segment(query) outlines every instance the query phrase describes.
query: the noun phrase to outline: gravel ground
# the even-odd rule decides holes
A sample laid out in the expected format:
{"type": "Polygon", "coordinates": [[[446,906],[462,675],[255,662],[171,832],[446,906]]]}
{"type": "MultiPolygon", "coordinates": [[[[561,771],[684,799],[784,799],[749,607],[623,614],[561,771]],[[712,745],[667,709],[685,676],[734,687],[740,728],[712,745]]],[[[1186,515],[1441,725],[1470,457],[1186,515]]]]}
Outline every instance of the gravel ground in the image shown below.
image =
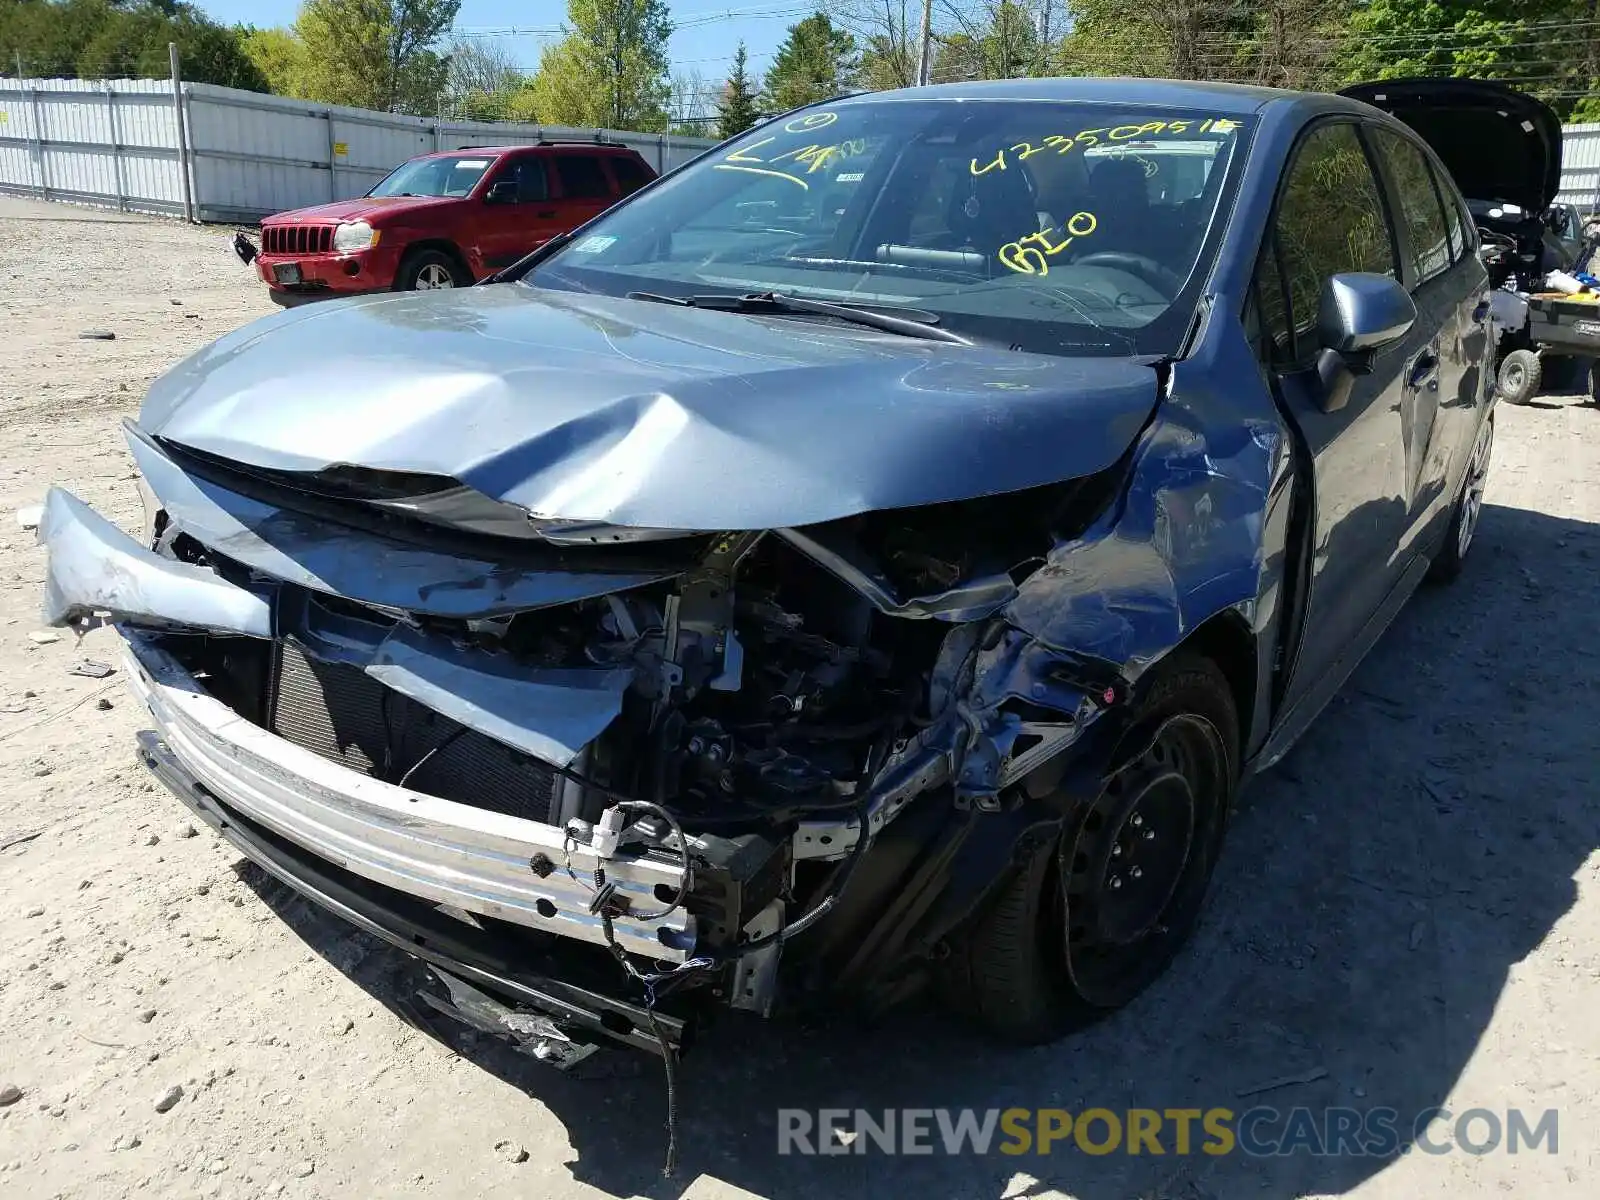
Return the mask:
{"type": "Polygon", "coordinates": [[[1571,396],[1500,411],[1496,458],[1475,558],[1456,587],[1421,593],[1294,755],[1247,792],[1198,941],[1156,988],[1123,1013],[1057,1047],[1016,1053],[973,1041],[932,1013],[907,1013],[881,1029],[724,1027],[683,1064],[683,1168],[672,1182],[659,1178],[664,1100],[659,1065],[610,1054],[571,1079],[473,1036],[432,1037],[404,1021],[413,966],[266,881],[149,780],[131,750],[140,715],[119,682],[68,674],[78,659],[118,660],[113,634],[37,642],[42,553],[9,516],[59,482],[129,526],[139,507],[118,427],[154,376],[188,352],[272,307],[219,231],[0,199],[0,322],[8,367],[0,386],[0,773],[0,1103],[0,1191],[17,1196],[827,1197],[838,1193],[1100,1200],[1346,1194],[1375,1198],[1595,1195],[1600,1078],[1600,880],[1594,623],[1600,553],[1600,411],[1571,396]],[[1338,1156],[1086,1155],[801,1159],[776,1156],[776,1108],[985,1107],[1246,1108],[1253,1104],[1395,1108],[1403,1129],[1424,1108],[1559,1110],[1559,1151],[1338,1156]],[[1285,1076],[1311,1080],[1240,1096],[1285,1076]]]}

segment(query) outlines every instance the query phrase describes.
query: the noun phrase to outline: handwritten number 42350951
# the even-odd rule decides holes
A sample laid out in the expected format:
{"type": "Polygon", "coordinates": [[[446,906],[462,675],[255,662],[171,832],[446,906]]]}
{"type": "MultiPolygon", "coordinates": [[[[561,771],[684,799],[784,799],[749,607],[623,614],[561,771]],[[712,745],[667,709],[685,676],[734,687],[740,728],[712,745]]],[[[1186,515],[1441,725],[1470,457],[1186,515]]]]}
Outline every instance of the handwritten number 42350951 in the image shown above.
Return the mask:
{"type": "MultiPolygon", "coordinates": [[[[1044,137],[1038,145],[1024,140],[1008,148],[1020,163],[1049,149],[1062,156],[1077,147],[1090,147],[1105,142],[1118,143],[1166,135],[1181,135],[1192,132],[1203,135],[1227,134],[1238,128],[1235,122],[1222,118],[1209,118],[1195,126],[1193,121],[1182,119],[1168,122],[1159,121],[1083,130],[1073,135],[1051,135],[1044,137]]],[[[994,170],[1007,170],[1007,148],[1002,148],[988,163],[981,163],[975,158],[970,161],[971,175],[980,176],[994,170]]]]}

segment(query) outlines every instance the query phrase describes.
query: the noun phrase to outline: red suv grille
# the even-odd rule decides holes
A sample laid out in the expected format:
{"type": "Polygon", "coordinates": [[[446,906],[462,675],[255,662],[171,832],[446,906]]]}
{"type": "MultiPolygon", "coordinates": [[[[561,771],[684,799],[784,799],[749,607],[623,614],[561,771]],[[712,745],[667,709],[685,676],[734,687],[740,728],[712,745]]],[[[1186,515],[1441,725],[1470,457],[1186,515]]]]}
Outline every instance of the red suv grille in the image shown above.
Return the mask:
{"type": "Polygon", "coordinates": [[[329,225],[266,225],[262,227],[263,252],[271,254],[319,253],[331,250],[334,227],[329,225]]]}

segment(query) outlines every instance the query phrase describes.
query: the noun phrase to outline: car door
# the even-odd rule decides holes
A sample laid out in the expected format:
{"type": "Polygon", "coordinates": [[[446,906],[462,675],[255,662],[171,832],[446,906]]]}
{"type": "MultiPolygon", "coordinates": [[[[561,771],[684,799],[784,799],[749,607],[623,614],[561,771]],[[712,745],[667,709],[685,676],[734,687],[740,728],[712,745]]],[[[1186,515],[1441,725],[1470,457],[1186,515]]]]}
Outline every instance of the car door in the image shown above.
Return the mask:
{"type": "Polygon", "coordinates": [[[562,231],[575,228],[597,215],[614,201],[611,181],[596,153],[581,149],[561,149],[551,156],[560,189],[559,222],[562,231]]]}
{"type": "Polygon", "coordinates": [[[494,270],[510,265],[564,229],[557,206],[551,199],[549,181],[544,162],[537,154],[526,153],[508,157],[500,166],[484,193],[485,201],[480,219],[482,227],[478,240],[485,269],[494,270]],[[511,200],[488,199],[496,184],[513,183],[515,190],[511,200]]]}
{"type": "Polygon", "coordinates": [[[1479,409],[1485,398],[1483,367],[1489,309],[1487,274],[1467,245],[1452,184],[1418,140],[1387,126],[1370,125],[1367,132],[1389,194],[1399,240],[1404,278],[1419,314],[1413,335],[1432,334],[1409,363],[1401,398],[1402,435],[1405,443],[1407,500],[1412,518],[1407,540],[1426,550],[1442,535],[1454,497],[1450,484],[1457,479],[1477,429],[1479,409]],[[1448,219],[1452,208],[1458,215],[1454,224],[1448,219]]]}
{"type": "Polygon", "coordinates": [[[1308,541],[1303,604],[1284,701],[1290,707],[1310,696],[1313,710],[1330,694],[1383,625],[1377,619],[1408,573],[1407,533],[1410,521],[1402,405],[1408,377],[1431,334],[1420,322],[1402,342],[1374,356],[1371,372],[1355,378],[1344,406],[1326,412],[1324,388],[1318,383],[1316,322],[1322,283],[1333,274],[1357,271],[1399,276],[1393,230],[1373,166],[1354,121],[1334,120],[1314,125],[1301,137],[1284,172],[1256,273],[1255,297],[1280,405],[1296,428],[1309,461],[1308,541]]]}

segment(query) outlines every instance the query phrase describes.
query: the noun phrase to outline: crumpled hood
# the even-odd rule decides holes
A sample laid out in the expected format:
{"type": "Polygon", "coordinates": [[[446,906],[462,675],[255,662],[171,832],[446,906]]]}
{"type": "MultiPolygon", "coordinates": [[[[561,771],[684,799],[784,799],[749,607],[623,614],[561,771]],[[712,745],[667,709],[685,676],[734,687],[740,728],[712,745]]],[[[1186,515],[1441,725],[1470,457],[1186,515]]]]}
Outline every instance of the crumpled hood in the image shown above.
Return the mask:
{"type": "Polygon", "coordinates": [[[147,393],[139,425],[158,438],[261,468],[312,473],[337,465],[447,477],[541,517],[688,530],[777,528],[818,523],[866,511],[968,499],[1090,475],[1111,465],[1128,448],[1158,401],[1157,373],[1132,360],[1051,357],[917,340],[810,320],[748,316],[502,284],[447,293],[380,295],[289,310],[232,333],[174,368],[147,393]]]}
{"type": "Polygon", "coordinates": [[[443,205],[462,202],[460,197],[394,197],[358,197],[282,212],[264,219],[262,225],[324,224],[362,220],[374,221],[380,218],[443,205]]]}

